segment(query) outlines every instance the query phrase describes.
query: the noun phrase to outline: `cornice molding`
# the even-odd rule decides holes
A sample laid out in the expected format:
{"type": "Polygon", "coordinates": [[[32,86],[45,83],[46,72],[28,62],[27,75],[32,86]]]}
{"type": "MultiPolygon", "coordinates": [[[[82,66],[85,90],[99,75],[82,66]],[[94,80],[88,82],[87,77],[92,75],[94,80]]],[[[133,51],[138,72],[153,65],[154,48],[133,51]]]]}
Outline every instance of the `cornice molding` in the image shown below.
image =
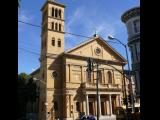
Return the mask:
{"type": "Polygon", "coordinates": [[[121,17],[122,22],[126,23],[126,21],[127,21],[131,18],[133,17],[140,16],[140,7],[136,7],[132,8],[125,12],[121,17]]]}

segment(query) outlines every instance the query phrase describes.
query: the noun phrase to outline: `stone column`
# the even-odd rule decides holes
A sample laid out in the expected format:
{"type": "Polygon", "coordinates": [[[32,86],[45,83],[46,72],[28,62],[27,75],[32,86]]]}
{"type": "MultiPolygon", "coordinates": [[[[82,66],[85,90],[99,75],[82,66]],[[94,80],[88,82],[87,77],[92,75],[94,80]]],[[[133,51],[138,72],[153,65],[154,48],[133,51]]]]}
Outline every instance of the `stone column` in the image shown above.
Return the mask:
{"type": "Polygon", "coordinates": [[[118,95],[119,102],[119,106],[121,106],[121,95],[118,95]]]}
{"type": "Polygon", "coordinates": [[[84,76],[84,66],[81,66],[81,78],[82,82],[81,80],[82,83],[86,81],[83,80],[85,79],[84,76]]]}
{"type": "Polygon", "coordinates": [[[66,82],[69,82],[70,78],[70,65],[68,64],[66,64],[66,82]]]}
{"type": "Polygon", "coordinates": [[[99,106],[99,116],[101,116],[101,102],[100,95],[98,93],[99,104],[98,102],[99,106]]]}
{"type": "Polygon", "coordinates": [[[119,95],[117,93],[116,98],[116,107],[117,107],[121,106],[119,104],[119,95]]]}
{"type": "Polygon", "coordinates": [[[86,115],[86,106],[85,108],[86,104],[85,99],[83,102],[83,110],[85,113],[86,115]]]}
{"type": "Polygon", "coordinates": [[[69,104],[70,106],[69,101],[70,103],[69,99],[69,95],[65,95],[64,98],[65,101],[64,102],[65,112],[64,110],[65,113],[64,114],[65,118],[70,117],[70,108],[69,104]]]}
{"type": "Polygon", "coordinates": [[[109,94],[109,103],[110,111],[110,115],[112,115],[112,105],[111,94],[109,94]]]}
{"type": "Polygon", "coordinates": [[[86,115],[89,115],[89,104],[88,99],[88,95],[86,93],[86,115]]]}
{"type": "Polygon", "coordinates": [[[107,113],[108,116],[110,114],[110,110],[109,101],[107,99],[106,103],[107,113]]]}

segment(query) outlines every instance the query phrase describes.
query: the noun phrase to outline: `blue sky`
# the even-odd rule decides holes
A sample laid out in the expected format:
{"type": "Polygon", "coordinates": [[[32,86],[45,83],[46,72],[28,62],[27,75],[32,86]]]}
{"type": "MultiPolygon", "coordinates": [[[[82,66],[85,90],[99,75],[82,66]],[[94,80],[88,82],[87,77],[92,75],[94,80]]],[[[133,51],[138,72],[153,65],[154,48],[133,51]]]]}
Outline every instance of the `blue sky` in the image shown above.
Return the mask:
{"type": "MultiPolygon", "coordinates": [[[[87,36],[91,36],[95,33],[95,29],[100,36],[107,40],[107,36],[110,34],[115,37],[122,41],[123,43],[127,43],[127,32],[125,24],[121,22],[121,15],[127,10],[131,8],[136,6],[140,6],[140,0],[55,0],[66,5],[65,12],[65,31],[73,33],[87,36]]],[[[23,24],[24,23],[18,23],[18,48],[19,46],[18,53],[18,73],[25,72],[29,74],[40,66],[39,58],[40,56],[38,55],[29,53],[22,50],[22,49],[26,49],[30,51],[32,51],[36,53],[40,53],[40,49],[41,39],[40,37],[41,33],[41,28],[31,26],[23,24]]],[[[46,0],[21,0],[21,5],[18,12],[18,20],[24,21],[38,25],[41,25],[41,12],[40,10],[42,6],[46,0]]],[[[87,39],[88,38],[84,38],[70,35],[66,34],[65,37],[65,50],[75,46],[76,45],[87,39]]],[[[125,57],[125,51],[124,47],[118,44],[109,43],[119,52],[119,53],[125,57]]],[[[130,54],[129,57],[130,59],[130,54]]]]}

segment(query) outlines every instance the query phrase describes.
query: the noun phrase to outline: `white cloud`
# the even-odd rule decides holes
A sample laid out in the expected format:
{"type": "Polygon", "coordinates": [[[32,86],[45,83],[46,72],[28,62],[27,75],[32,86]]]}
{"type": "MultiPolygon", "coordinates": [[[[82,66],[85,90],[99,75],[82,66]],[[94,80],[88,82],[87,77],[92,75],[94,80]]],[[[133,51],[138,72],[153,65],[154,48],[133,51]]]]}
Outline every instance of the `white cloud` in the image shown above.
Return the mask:
{"type": "Polygon", "coordinates": [[[32,72],[36,70],[37,69],[32,68],[31,70],[32,72]]]}
{"type": "MultiPolygon", "coordinates": [[[[78,28],[80,32],[81,30],[82,35],[87,36],[91,36],[95,34],[95,30],[96,32],[96,33],[105,39],[107,39],[107,35],[111,34],[112,35],[114,36],[116,33],[117,31],[115,30],[119,28],[116,27],[119,27],[118,22],[118,20],[112,19],[105,19],[108,17],[105,13],[105,16],[95,17],[98,13],[98,10],[95,10],[91,12],[86,12],[87,10],[88,9],[84,7],[80,7],[75,10],[75,11],[67,20],[65,30],[67,32],[80,34],[76,32],[78,28]]],[[[66,34],[65,36],[66,44],[65,48],[70,48],[76,45],[78,43],[83,41],[81,40],[86,40],[86,38],[83,38],[79,39],[79,38],[72,35],[66,34]]]]}
{"type": "MultiPolygon", "coordinates": [[[[72,16],[71,14],[69,19],[68,17],[68,22],[66,22],[66,24],[65,31],[69,32],[74,33],[75,26],[81,25],[81,28],[78,28],[83,30],[82,31],[83,35],[87,35],[90,36],[94,34],[96,29],[96,33],[97,33],[102,36],[104,36],[108,34],[110,34],[115,35],[116,29],[119,29],[117,28],[122,26],[119,26],[119,24],[118,20],[112,19],[107,19],[106,21],[105,17],[106,18],[110,15],[105,14],[105,16],[98,17],[94,17],[98,14],[98,10],[93,9],[95,10],[93,11],[88,13],[87,11],[86,13],[87,9],[88,8],[82,7],[78,8],[77,8],[73,14],[72,16]],[[81,29],[83,28],[85,28],[85,29],[81,29]]],[[[69,38],[73,38],[71,39],[76,38],[73,35],[67,35],[64,37],[69,38]]]]}
{"type": "MultiPolygon", "coordinates": [[[[74,33],[74,30],[72,29],[74,25],[76,25],[79,20],[83,17],[84,11],[84,7],[79,7],[81,8],[77,8],[73,14],[72,16],[71,14],[69,18],[67,18],[66,22],[67,20],[65,30],[67,32],[74,33]]],[[[65,34],[67,35],[64,37],[69,38],[74,38],[74,36],[69,34],[65,34]]]]}
{"type": "MultiPolygon", "coordinates": [[[[23,11],[19,11],[18,18],[19,21],[28,22],[28,23],[32,23],[33,19],[34,21],[34,16],[31,14],[26,10],[21,10],[23,11]]],[[[23,29],[24,24],[19,22],[18,23],[18,32],[21,32],[23,29]]]]}
{"type": "Polygon", "coordinates": [[[28,11],[24,10],[22,12],[21,10],[18,16],[19,20],[27,22],[31,22],[33,20],[34,16],[29,13],[28,11]]]}

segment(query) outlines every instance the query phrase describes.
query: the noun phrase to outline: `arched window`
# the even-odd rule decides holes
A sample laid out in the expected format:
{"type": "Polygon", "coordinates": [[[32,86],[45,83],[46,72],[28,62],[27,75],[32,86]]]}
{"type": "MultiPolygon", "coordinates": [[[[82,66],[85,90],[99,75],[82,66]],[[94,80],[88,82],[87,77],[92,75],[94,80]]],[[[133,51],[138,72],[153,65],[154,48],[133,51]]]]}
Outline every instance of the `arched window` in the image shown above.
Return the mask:
{"type": "Polygon", "coordinates": [[[108,78],[108,83],[111,84],[112,84],[112,74],[109,70],[107,74],[108,78]]]}
{"type": "Polygon", "coordinates": [[[52,24],[51,29],[54,30],[54,22],[52,22],[52,24]]]}
{"type": "Polygon", "coordinates": [[[55,9],[55,17],[58,17],[58,11],[59,10],[55,9]]]}
{"type": "Polygon", "coordinates": [[[52,8],[52,12],[51,16],[54,17],[54,8],[52,8]]]}
{"type": "Polygon", "coordinates": [[[59,18],[61,18],[61,10],[59,10],[59,18]]]}
{"type": "Polygon", "coordinates": [[[57,101],[54,101],[54,110],[57,111],[58,111],[58,105],[57,101]]]}
{"type": "Polygon", "coordinates": [[[140,31],[140,20],[136,19],[138,20],[133,21],[134,29],[135,34],[136,33],[139,33],[140,31]]]}
{"type": "Polygon", "coordinates": [[[61,47],[61,41],[62,40],[58,39],[58,47],[61,47]]]}
{"type": "Polygon", "coordinates": [[[102,83],[102,73],[103,72],[99,71],[99,82],[102,83]]]}
{"type": "Polygon", "coordinates": [[[80,102],[76,102],[76,109],[79,113],[80,111],[80,102]]]}
{"type": "Polygon", "coordinates": [[[93,73],[86,72],[86,81],[88,82],[92,82],[92,77],[93,73]]]}
{"type": "Polygon", "coordinates": [[[59,24],[59,31],[61,31],[61,24],[59,24]]]}
{"type": "Polygon", "coordinates": [[[56,22],[55,27],[56,32],[58,29],[58,24],[56,22]]]}
{"type": "Polygon", "coordinates": [[[55,38],[53,36],[52,41],[52,46],[55,46],[55,38]]]}

